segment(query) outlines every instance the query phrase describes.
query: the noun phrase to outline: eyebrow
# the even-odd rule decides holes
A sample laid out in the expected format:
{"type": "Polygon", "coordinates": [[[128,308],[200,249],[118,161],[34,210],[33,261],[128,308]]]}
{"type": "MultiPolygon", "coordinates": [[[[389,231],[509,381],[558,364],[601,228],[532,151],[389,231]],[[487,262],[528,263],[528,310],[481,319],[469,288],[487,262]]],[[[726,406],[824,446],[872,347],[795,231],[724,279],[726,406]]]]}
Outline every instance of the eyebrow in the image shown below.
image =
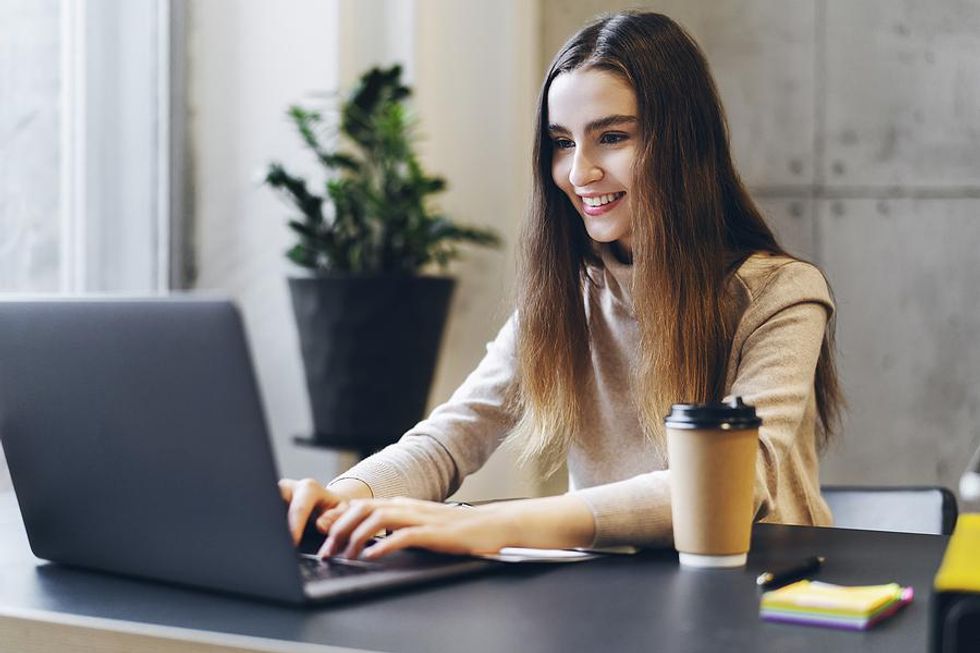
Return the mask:
{"type": "MultiPolygon", "coordinates": [[[[611,127],[627,123],[636,123],[638,119],[634,116],[618,114],[603,117],[590,122],[586,127],[586,131],[590,133],[611,127]]],[[[559,124],[552,123],[548,127],[548,133],[570,133],[569,129],[559,124]]]]}

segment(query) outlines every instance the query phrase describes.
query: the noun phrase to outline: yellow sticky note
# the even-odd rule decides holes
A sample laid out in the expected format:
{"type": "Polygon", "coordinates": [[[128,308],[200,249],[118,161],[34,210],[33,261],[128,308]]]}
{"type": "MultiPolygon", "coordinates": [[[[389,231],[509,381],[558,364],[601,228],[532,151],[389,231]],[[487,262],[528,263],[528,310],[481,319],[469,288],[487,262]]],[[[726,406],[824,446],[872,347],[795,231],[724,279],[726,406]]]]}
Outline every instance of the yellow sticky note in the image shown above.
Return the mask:
{"type": "Polygon", "coordinates": [[[804,580],[762,595],[762,608],[775,608],[787,610],[812,612],[833,615],[866,617],[889,603],[901,599],[902,587],[895,583],[871,586],[842,586],[804,580]]]}

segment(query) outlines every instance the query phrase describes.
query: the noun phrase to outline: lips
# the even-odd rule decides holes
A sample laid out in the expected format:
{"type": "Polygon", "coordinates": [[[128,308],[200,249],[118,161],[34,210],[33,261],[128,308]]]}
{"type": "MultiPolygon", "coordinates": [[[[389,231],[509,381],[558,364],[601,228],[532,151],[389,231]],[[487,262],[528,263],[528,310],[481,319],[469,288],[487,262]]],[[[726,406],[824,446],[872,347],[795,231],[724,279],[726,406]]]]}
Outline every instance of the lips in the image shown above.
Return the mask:
{"type": "Polygon", "coordinates": [[[599,206],[590,206],[580,197],[583,211],[588,215],[593,217],[602,215],[610,211],[618,206],[622,202],[626,195],[625,191],[615,195],[619,195],[612,201],[599,206]]]}

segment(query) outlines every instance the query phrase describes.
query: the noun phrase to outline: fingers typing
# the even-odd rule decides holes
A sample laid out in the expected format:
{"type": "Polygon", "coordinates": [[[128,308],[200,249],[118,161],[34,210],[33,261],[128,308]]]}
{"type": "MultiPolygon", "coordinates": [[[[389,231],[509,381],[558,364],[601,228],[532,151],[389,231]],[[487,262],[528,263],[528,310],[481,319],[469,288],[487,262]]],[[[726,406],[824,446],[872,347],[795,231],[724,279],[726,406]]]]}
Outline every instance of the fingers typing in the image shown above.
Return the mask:
{"type": "MultiPolygon", "coordinates": [[[[289,493],[289,507],[287,512],[288,526],[295,545],[299,545],[307,523],[314,513],[333,506],[337,499],[314,479],[304,479],[300,481],[290,481],[285,484],[289,493]]],[[[284,484],[280,481],[280,488],[285,499],[286,491],[282,490],[284,484]]]]}

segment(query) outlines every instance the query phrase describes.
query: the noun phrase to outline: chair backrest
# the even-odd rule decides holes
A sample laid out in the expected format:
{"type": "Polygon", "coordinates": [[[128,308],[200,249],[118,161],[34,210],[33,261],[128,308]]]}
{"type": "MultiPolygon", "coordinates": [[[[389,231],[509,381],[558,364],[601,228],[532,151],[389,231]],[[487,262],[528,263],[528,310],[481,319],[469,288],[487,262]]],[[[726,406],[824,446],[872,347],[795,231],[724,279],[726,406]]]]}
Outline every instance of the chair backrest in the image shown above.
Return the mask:
{"type": "Polygon", "coordinates": [[[930,534],[951,534],[955,524],[958,512],[955,496],[947,488],[936,486],[895,487],[849,486],[822,486],[822,493],[832,512],[835,527],[842,528],[930,534]]]}

